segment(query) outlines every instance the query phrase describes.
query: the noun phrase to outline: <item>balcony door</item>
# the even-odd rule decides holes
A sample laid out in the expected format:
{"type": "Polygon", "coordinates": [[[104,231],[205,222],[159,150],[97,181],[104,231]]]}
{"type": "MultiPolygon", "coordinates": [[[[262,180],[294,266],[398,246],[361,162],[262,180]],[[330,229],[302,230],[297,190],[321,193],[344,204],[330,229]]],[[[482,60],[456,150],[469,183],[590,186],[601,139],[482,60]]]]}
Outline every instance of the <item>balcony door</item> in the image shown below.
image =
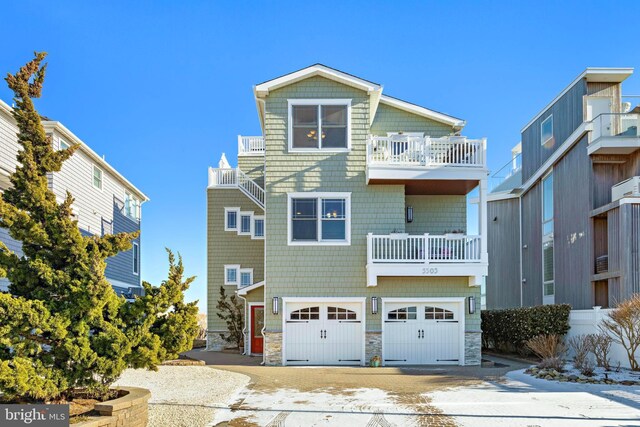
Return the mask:
{"type": "Polygon", "coordinates": [[[612,111],[612,101],[610,97],[588,97],[587,100],[586,121],[594,121],[593,137],[592,140],[595,140],[602,136],[607,136],[612,135],[612,115],[610,114],[612,111]]]}

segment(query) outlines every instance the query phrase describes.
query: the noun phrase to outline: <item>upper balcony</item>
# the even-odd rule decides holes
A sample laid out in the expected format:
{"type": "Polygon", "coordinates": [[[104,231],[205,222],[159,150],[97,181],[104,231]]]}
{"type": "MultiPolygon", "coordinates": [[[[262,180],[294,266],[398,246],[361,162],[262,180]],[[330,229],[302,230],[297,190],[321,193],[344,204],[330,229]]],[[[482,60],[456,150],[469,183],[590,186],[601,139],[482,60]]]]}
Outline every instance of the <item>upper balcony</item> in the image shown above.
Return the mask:
{"type": "Polygon", "coordinates": [[[386,235],[375,235],[370,232],[367,236],[367,286],[377,286],[378,276],[404,276],[421,277],[428,276],[469,277],[469,286],[480,285],[482,276],[487,276],[488,269],[485,237],[479,235],[473,236],[454,233],[442,235],[410,235],[406,233],[393,233],[386,235]]]}
{"type": "Polygon", "coordinates": [[[630,111],[630,104],[627,103],[629,111],[622,113],[609,112],[600,114],[590,121],[588,129],[591,130],[590,142],[588,149],[589,154],[621,155],[629,154],[640,148],[640,106],[630,111]]]}
{"type": "Polygon", "coordinates": [[[487,177],[486,160],[486,139],[471,139],[461,136],[448,136],[435,138],[410,134],[397,134],[385,137],[370,135],[367,145],[367,179],[369,184],[406,184],[409,195],[412,191],[410,187],[415,187],[416,194],[426,194],[419,191],[420,188],[431,187],[427,194],[466,194],[477,185],[479,180],[487,177]],[[437,186],[440,192],[432,192],[437,186]]]}
{"type": "Polygon", "coordinates": [[[260,136],[246,136],[238,135],[238,156],[264,156],[265,152],[265,144],[264,137],[260,136]]]}

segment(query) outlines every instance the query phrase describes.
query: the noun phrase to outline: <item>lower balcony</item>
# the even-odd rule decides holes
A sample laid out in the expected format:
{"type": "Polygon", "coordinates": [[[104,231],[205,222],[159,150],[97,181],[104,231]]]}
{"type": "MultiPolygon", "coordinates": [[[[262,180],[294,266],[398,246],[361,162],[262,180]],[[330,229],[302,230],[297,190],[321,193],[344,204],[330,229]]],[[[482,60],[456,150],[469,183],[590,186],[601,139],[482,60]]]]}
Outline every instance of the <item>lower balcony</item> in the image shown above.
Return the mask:
{"type": "Polygon", "coordinates": [[[481,285],[482,277],[487,275],[487,262],[486,245],[481,236],[473,236],[455,233],[443,235],[410,235],[406,233],[393,233],[386,235],[376,235],[369,233],[367,237],[367,286],[377,286],[378,276],[395,276],[420,277],[431,276],[468,277],[470,286],[481,285]]]}

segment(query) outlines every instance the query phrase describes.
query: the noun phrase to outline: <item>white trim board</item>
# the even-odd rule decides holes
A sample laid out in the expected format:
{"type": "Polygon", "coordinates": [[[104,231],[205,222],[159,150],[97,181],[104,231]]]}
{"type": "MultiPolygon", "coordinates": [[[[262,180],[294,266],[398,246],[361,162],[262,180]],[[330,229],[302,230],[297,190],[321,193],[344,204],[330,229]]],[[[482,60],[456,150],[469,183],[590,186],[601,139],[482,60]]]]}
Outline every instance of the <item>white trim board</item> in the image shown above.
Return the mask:
{"type": "Polygon", "coordinates": [[[274,90],[314,76],[319,76],[363,90],[369,93],[377,90],[381,90],[382,86],[326,66],[319,64],[315,64],[305,68],[259,84],[254,87],[254,92],[257,97],[264,97],[268,95],[270,91],[274,90]]]}
{"type": "Polygon", "coordinates": [[[253,284],[252,285],[240,288],[237,290],[237,294],[242,296],[246,295],[250,292],[263,286],[264,286],[265,282],[261,281],[253,284]]]}

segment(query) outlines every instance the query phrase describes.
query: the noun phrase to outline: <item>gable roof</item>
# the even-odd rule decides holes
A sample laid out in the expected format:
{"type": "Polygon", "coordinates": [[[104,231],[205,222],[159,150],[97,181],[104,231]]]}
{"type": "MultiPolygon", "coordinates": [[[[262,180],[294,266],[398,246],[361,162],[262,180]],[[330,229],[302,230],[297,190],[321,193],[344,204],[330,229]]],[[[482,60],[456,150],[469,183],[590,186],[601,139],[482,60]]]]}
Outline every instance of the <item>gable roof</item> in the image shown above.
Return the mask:
{"type": "MultiPolygon", "coordinates": [[[[118,180],[129,190],[133,192],[145,202],[149,200],[147,196],[130,182],[121,174],[79,138],[58,121],[49,120],[46,116],[42,116],[42,124],[46,132],[47,131],[57,131],[74,144],[79,144],[79,150],[81,151],[95,162],[101,167],[106,170],[118,180]]],[[[0,99],[0,110],[7,114],[13,120],[12,112],[13,108],[0,99]]]]}
{"type": "Polygon", "coordinates": [[[456,128],[461,129],[466,125],[466,121],[452,116],[411,103],[386,95],[382,95],[380,99],[381,103],[392,106],[399,109],[449,125],[456,128]]]}
{"type": "Polygon", "coordinates": [[[379,102],[450,126],[459,131],[467,124],[464,120],[393,97],[382,94],[383,86],[342,71],[318,63],[264,82],[253,87],[260,121],[264,131],[263,115],[264,111],[263,100],[271,91],[314,76],[320,76],[367,92],[371,101],[371,114],[370,121],[373,121],[379,102]]]}
{"type": "Polygon", "coordinates": [[[256,97],[263,97],[269,94],[270,91],[314,76],[319,76],[360,89],[370,93],[377,90],[382,90],[382,86],[378,84],[318,63],[310,66],[261,83],[255,86],[254,91],[256,97]]]}

